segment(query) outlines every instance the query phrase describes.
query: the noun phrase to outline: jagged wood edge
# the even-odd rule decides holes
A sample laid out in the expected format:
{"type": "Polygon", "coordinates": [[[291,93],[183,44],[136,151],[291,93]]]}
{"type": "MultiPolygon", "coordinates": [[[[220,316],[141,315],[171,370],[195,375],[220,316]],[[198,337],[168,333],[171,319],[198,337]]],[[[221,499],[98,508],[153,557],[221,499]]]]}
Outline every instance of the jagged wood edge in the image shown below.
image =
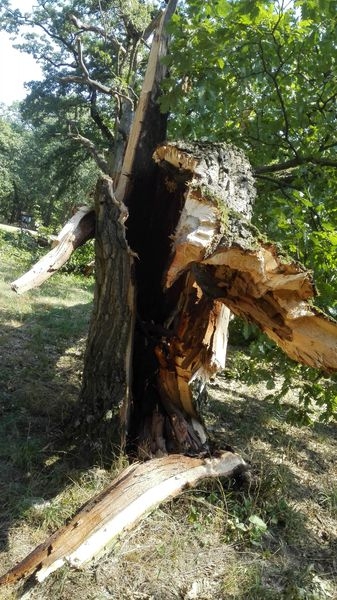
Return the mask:
{"type": "Polygon", "coordinates": [[[106,550],[107,546],[122,532],[131,528],[143,517],[148,514],[161,503],[176,496],[186,487],[192,487],[202,479],[209,478],[228,477],[247,468],[246,464],[240,456],[230,452],[224,452],[220,456],[212,458],[195,458],[179,455],[172,455],[156,459],[140,464],[133,464],[126,468],[105,490],[85,504],[82,508],[69,522],[54,533],[14,567],[0,578],[0,585],[8,585],[34,574],[37,581],[41,582],[53,572],[65,564],[78,568],[106,550]]]}

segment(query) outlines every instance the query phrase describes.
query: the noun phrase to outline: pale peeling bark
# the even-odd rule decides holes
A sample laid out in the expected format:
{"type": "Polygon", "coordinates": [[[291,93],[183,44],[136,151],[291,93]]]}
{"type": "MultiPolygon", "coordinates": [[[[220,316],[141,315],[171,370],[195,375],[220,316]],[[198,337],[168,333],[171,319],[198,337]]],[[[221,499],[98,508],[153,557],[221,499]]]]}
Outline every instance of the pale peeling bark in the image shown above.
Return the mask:
{"type": "MultiPolygon", "coordinates": [[[[165,288],[171,287],[185,271],[190,271],[207,298],[222,302],[235,313],[255,323],[293,359],[316,368],[331,371],[337,370],[337,323],[313,307],[310,302],[316,293],[311,274],[297,263],[283,256],[275,245],[265,241],[256,229],[250,225],[245,216],[249,216],[249,209],[246,215],[238,214],[238,209],[244,206],[243,200],[250,187],[249,175],[242,175],[240,181],[240,170],[236,171],[236,184],[241,183],[241,188],[234,185],[224,161],[221,167],[229,177],[224,184],[217,178],[216,167],[219,146],[197,146],[195,153],[183,145],[164,145],[155,152],[155,159],[165,167],[165,162],[173,166],[177,178],[182,171],[190,174],[187,182],[184,208],[173,236],[172,255],[165,276],[165,288]]],[[[223,145],[223,156],[227,154],[227,147],[223,145]]],[[[206,311],[203,319],[208,322],[209,317],[206,311]]]]}
{"type": "Polygon", "coordinates": [[[53,241],[53,246],[52,250],[39,260],[32,268],[32,269],[11,284],[12,289],[19,294],[21,294],[33,288],[38,287],[43,283],[64,265],[70,257],[74,250],[90,239],[94,237],[95,227],[95,216],[93,208],[84,206],[79,209],[65,225],[57,236],[53,241]]]}
{"type": "Polygon", "coordinates": [[[234,453],[226,452],[217,457],[201,459],[175,455],[152,460],[143,464],[135,464],[128,467],[100,494],[89,501],[71,520],[68,524],[62,527],[12,569],[0,578],[0,585],[10,584],[34,574],[38,582],[42,582],[53,572],[65,564],[78,569],[93,558],[99,556],[118,535],[134,526],[141,518],[148,514],[161,503],[174,497],[187,487],[192,487],[202,479],[209,478],[228,477],[245,470],[246,466],[242,458],[234,453]]]}

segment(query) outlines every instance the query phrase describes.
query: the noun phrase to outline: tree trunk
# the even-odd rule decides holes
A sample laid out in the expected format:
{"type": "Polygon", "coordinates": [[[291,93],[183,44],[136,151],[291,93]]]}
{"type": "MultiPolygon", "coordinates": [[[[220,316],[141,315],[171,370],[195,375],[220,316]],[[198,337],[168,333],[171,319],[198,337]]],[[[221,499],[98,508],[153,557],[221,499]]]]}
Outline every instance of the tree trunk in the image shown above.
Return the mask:
{"type": "Polygon", "coordinates": [[[40,582],[65,563],[77,568],[100,554],[113,539],[160,503],[205,477],[231,476],[246,466],[241,458],[233,453],[212,453],[199,412],[203,387],[209,376],[224,366],[229,309],[255,322],[291,356],[307,364],[328,370],[337,370],[337,324],[313,308],[308,301],[315,293],[310,274],[304,268],[279,254],[276,247],[264,240],[248,221],[255,192],[249,165],[242,153],[225,144],[196,144],[192,146],[180,143],[159,145],[154,154],[156,167],[145,188],[135,178],[129,199],[130,229],[125,228],[126,208],[115,196],[110,178],[105,177],[98,183],[96,195],[96,255],[97,283],[86,363],[90,376],[84,377],[82,424],[91,435],[91,440],[111,457],[112,451],[124,449],[126,442],[143,458],[157,457],[140,465],[132,464],[106,489],[91,501],[65,525],[0,579],[0,585],[14,582],[33,573],[40,582]],[[140,256],[136,259],[127,242],[126,234],[140,256]],[[148,211],[144,217],[138,209],[147,200],[148,211]]]}
{"type": "Polygon", "coordinates": [[[110,454],[114,452],[119,453],[125,446],[127,428],[129,420],[132,380],[132,359],[135,304],[134,259],[126,241],[124,223],[127,216],[126,206],[117,201],[114,194],[111,180],[106,176],[98,181],[96,192],[96,260],[95,264],[96,282],[93,311],[89,331],[88,342],[85,357],[85,370],[81,394],[82,401],[81,411],[74,426],[80,426],[94,443],[97,450],[101,451],[100,443],[110,454]]]}

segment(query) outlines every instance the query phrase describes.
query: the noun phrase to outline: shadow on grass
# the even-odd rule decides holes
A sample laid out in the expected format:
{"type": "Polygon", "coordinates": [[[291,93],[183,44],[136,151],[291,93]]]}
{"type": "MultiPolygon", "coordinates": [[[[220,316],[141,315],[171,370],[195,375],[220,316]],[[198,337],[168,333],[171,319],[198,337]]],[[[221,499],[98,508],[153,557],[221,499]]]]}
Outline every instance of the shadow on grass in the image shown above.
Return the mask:
{"type": "Polygon", "coordinates": [[[337,530],[336,515],[322,509],[319,503],[323,480],[337,493],[337,480],[335,467],[337,444],[337,432],[334,424],[316,423],[312,428],[290,426],[285,420],[287,405],[278,409],[260,394],[246,393],[235,389],[235,385],[221,376],[215,385],[210,386],[207,412],[216,436],[219,431],[222,438],[239,452],[243,452],[252,469],[252,477],[244,487],[235,488],[235,482],[229,482],[226,491],[231,501],[235,503],[233,510],[242,511],[242,519],[252,513],[257,514],[268,523],[268,536],[264,539],[260,549],[261,556],[270,555],[271,560],[264,564],[261,585],[251,596],[247,596],[247,589],[241,598],[330,598],[329,594],[319,589],[321,578],[330,582],[332,586],[337,585],[337,530]],[[283,565],[282,569],[275,567],[275,560],[271,559],[278,556],[283,565]],[[263,587],[263,581],[272,582],[271,586],[263,587]],[[308,592],[312,588],[312,595],[300,595],[308,592]],[[282,591],[275,595],[277,587],[282,591]]]}
{"type": "MultiPolygon", "coordinates": [[[[23,520],[32,506],[47,505],[49,500],[55,497],[72,481],[78,481],[82,472],[92,465],[90,455],[83,450],[83,443],[80,439],[64,437],[65,426],[76,406],[80,385],[82,361],[92,302],[65,307],[35,302],[34,312],[25,315],[12,327],[8,324],[2,327],[0,346],[0,464],[1,468],[0,511],[1,527],[0,550],[7,549],[8,530],[23,520]]],[[[51,528],[59,524],[51,516],[51,528]]]]}

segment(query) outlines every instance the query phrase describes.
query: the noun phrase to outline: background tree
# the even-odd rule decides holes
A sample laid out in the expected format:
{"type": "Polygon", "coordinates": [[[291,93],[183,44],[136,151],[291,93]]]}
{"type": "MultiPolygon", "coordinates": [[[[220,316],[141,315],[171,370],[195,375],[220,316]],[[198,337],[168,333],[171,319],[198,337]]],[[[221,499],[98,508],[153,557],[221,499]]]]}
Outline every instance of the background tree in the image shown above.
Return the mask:
{"type": "Polygon", "coordinates": [[[58,230],[60,222],[65,222],[73,207],[86,201],[90,202],[89,198],[93,191],[97,177],[97,169],[84,150],[74,142],[64,149],[62,136],[58,134],[56,125],[51,119],[44,123],[27,122],[23,120],[17,109],[10,111],[4,108],[1,120],[1,146],[0,153],[2,169],[1,210],[2,220],[9,223],[19,223],[22,210],[33,216],[35,222],[46,227],[53,227],[54,231],[58,230]]]}

